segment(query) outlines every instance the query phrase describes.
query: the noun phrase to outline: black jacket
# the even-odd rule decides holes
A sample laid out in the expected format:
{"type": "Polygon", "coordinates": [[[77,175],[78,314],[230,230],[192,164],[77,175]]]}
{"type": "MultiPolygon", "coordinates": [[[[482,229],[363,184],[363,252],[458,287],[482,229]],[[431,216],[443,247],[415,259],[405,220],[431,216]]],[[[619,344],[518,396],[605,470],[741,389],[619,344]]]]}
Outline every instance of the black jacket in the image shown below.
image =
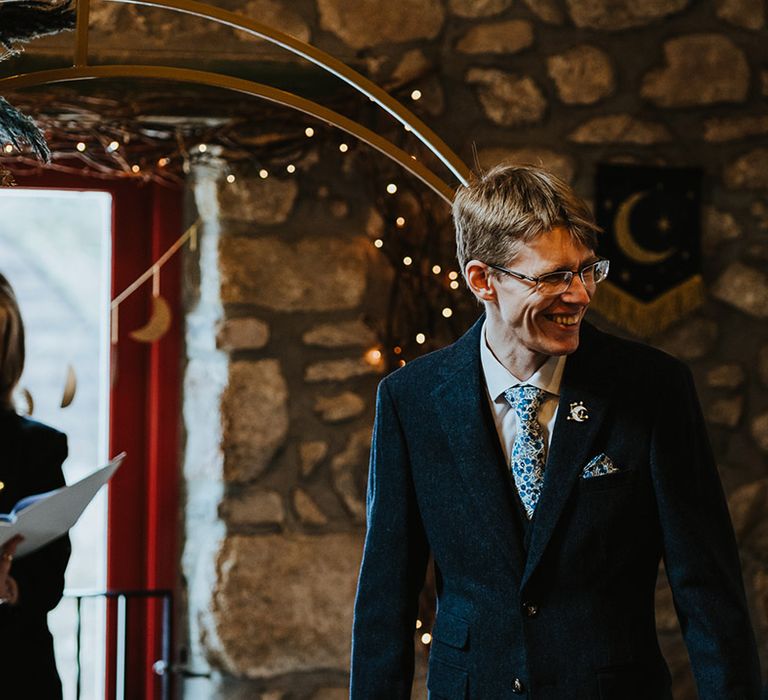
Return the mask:
{"type": "Polygon", "coordinates": [[[379,388],[368,487],[368,527],[355,607],[351,675],[351,700],[406,700],[411,695],[416,604],[430,550],[434,554],[438,605],[429,665],[429,698],[491,700],[527,697],[536,700],[654,700],[670,698],[670,675],[656,641],[654,593],[660,559],[664,559],[701,700],[757,700],[761,691],[757,653],[744,594],[737,548],[690,372],[678,361],[654,349],[608,336],[584,323],[579,349],[567,360],[542,493],[533,518],[528,551],[524,551],[511,482],[484,392],[479,353],[481,320],[454,345],[416,360],[384,379],[379,388]],[[601,453],[609,456],[620,471],[589,479],[582,478],[584,466],[601,453]],[[569,420],[571,403],[582,402],[588,413],[587,421],[569,420]]]}
{"type": "MultiPolygon", "coordinates": [[[[47,626],[47,613],[55,607],[62,597],[65,571],[71,550],[69,538],[65,536],[29,555],[14,560],[10,572],[19,585],[19,602],[16,606],[0,605],[0,635],[3,639],[0,654],[0,698],[35,698],[54,700],[61,697],[61,686],[55,663],[52,638],[47,626]]],[[[61,467],[67,455],[67,443],[65,435],[43,424],[21,417],[10,411],[2,411],[0,415],[0,481],[4,482],[0,495],[0,512],[8,513],[18,500],[26,496],[51,490],[65,485],[61,467]]]]}

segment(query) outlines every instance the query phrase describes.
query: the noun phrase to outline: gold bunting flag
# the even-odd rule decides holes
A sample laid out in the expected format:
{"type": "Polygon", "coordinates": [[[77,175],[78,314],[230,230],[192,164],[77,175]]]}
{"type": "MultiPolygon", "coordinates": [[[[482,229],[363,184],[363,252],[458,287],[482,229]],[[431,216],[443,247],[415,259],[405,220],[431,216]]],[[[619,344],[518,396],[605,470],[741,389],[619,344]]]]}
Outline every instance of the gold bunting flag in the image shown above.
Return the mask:
{"type": "Polygon", "coordinates": [[[702,304],[705,298],[701,267],[700,239],[701,235],[701,170],[697,168],[668,168],[625,165],[600,165],[597,174],[595,201],[595,216],[604,233],[600,237],[597,254],[611,260],[610,278],[600,286],[590,306],[614,324],[640,337],[654,335],[702,304]]]}

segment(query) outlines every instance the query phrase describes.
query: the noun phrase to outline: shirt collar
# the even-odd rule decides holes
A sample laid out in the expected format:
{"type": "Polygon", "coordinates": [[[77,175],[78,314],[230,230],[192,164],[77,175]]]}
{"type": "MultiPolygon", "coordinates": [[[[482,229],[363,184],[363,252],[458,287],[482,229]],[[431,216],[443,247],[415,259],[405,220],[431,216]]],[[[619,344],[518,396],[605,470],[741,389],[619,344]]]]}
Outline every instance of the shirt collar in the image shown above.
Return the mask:
{"type": "Polygon", "coordinates": [[[521,384],[531,385],[556,396],[560,396],[560,387],[567,356],[551,356],[546,361],[527,381],[523,382],[506,369],[496,357],[486,343],[486,327],[484,323],[480,337],[480,352],[481,364],[489,394],[493,402],[500,399],[508,388],[521,384]]]}

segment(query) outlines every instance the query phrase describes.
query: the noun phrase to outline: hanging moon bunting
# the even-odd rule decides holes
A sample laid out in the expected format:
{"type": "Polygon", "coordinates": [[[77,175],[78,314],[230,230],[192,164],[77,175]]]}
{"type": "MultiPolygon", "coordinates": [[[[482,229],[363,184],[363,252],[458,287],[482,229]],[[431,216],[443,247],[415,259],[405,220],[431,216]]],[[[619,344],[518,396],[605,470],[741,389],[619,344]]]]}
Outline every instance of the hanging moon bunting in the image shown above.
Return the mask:
{"type": "Polygon", "coordinates": [[[658,252],[649,250],[640,245],[632,233],[630,225],[630,218],[635,205],[646,196],[648,192],[636,192],[626,199],[620,206],[617,211],[614,222],[614,228],[616,243],[623,253],[630,259],[642,264],[650,265],[657,264],[668,258],[675,252],[673,248],[658,252]]]}
{"type": "Polygon", "coordinates": [[[30,391],[26,388],[22,388],[21,392],[26,404],[26,416],[32,416],[34,409],[34,402],[33,397],[30,391]]]}
{"type": "Polygon", "coordinates": [[[63,393],[60,406],[61,408],[65,408],[71,404],[75,396],[77,385],[77,378],[74,369],[70,363],[67,368],[67,374],[63,393]]]}
{"type": "Polygon", "coordinates": [[[172,317],[169,305],[162,296],[152,296],[152,313],[148,322],[142,327],[129,333],[130,337],[139,342],[151,343],[159,339],[167,332],[170,327],[172,317]]]}

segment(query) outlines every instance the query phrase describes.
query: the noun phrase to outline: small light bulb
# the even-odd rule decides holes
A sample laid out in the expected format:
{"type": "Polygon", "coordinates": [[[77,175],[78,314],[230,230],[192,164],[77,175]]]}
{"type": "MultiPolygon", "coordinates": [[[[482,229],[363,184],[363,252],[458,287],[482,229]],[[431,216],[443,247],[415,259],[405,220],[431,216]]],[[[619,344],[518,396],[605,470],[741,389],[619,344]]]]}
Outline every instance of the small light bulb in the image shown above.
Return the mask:
{"type": "Polygon", "coordinates": [[[395,194],[397,191],[397,185],[393,183],[389,183],[386,188],[386,191],[390,194],[395,194]]]}
{"type": "Polygon", "coordinates": [[[448,273],[448,276],[450,280],[455,280],[458,278],[458,274],[456,271],[452,271],[448,273]]]}
{"type": "Polygon", "coordinates": [[[374,246],[377,248],[381,248],[383,245],[383,240],[381,239],[375,239],[374,242],[374,246]]]}
{"type": "Polygon", "coordinates": [[[432,272],[436,275],[440,274],[440,273],[442,269],[440,265],[434,265],[432,268],[432,272]]]}
{"type": "Polygon", "coordinates": [[[411,265],[413,261],[411,257],[409,256],[407,256],[403,258],[403,261],[404,265],[409,266],[411,265]]]}
{"type": "Polygon", "coordinates": [[[426,340],[426,336],[422,333],[418,333],[416,336],[416,342],[419,344],[424,344],[426,340]]]}
{"type": "Polygon", "coordinates": [[[339,146],[339,150],[343,153],[345,153],[348,151],[349,147],[346,143],[341,143],[339,146]]]}
{"type": "Polygon", "coordinates": [[[198,147],[198,151],[201,153],[205,153],[207,150],[207,145],[205,144],[199,144],[198,147]]]}
{"type": "Polygon", "coordinates": [[[305,130],[305,135],[308,137],[312,137],[314,134],[315,133],[313,128],[311,127],[307,127],[305,130]]]}
{"type": "Polygon", "coordinates": [[[295,165],[291,164],[290,164],[286,166],[286,168],[287,172],[291,174],[295,172],[297,170],[296,169],[295,165]]]}
{"type": "Polygon", "coordinates": [[[396,218],[396,224],[398,227],[402,227],[405,225],[406,221],[404,217],[401,216],[396,218]]]}
{"type": "Polygon", "coordinates": [[[228,176],[227,174],[226,181],[231,184],[235,182],[236,178],[237,177],[233,174],[229,174],[228,176]]]}
{"type": "Polygon", "coordinates": [[[413,90],[411,94],[411,98],[415,101],[419,100],[422,96],[422,94],[420,90],[416,89],[414,90],[413,90]]]}
{"type": "Polygon", "coordinates": [[[76,149],[80,152],[84,152],[86,149],[86,144],[83,142],[78,142],[76,145],[76,149]]]}
{"type": "Polygon", "coordinates": [[[132,172],[136,173],[140,172],[140,167],[138,164],[134,164],[131,168],[132,172]]]}
{"type": "Polygon", "coordinates": [[[167,166],[170,162],[170,158],[166,157],[162,158],[158,160],[158,165],[159,167],[163,167],[167,166]]]}
{"type": "Polygon", "coordinates": [[[394,354],[398,355],[402,353],[402,348],[399,346],[395,346],[393,349],[394,354]]]}
{"type": "Polygon", "coordinates": [[[259,175],[261,179],[265,179],[268,178],[269,174],[267,170],[266,169],[262,169],[259,171],[259,175]]]}
{"type": "Polygon", "coordinates": [[[453,314],[453,312],[451,308],[447,307],[442,309],[442,313],[443,317],[448,318],[450,318],[453,314]]]}
{"type": "Polygon", "coordinates": [[[4,147],[4,151],[7,153],[11,153],[13,151],[13,147],[12,144],[6,144],[4,147]]]}
{"type": "Polygon", "coordinates": [[[399,362],[399,366],[401,367],[405,366],[406,362],[404,359],[401,359],[399,362]]]}
{"type": "Polygon", "coordinates": [[[106,149],[110,152],[113,152],[119,149],[120,145],[119,142],[112,140],[106,149]]]}
{"type": "Polygon", "coordinates": [[[425,633],[421,636],[421,640],[422,644],[426,645],[430,644],[430,643],[432,639],[431,635],[429,633],[425,633]]]}
{"type": "Polygon", "coordinates": [[[404,124],[404,129],[405,131],[410,133],[412,130],[410,126],[406,124],[405,126],[404,124]]]}
{"type": "Polygon", "coordinates": [[[372,348],[366,352],[364,358],[367,363],[372,366],[378,366],[382,358],[382,352],[377,348],[372,348]]]}
{"type": "Polygon", "coordinates": [[[455,290],[459,288],[459,286],[460,286],[458,281],[454,280],[455,281],[450,282],[450,288],[455,290]]]}
{"type": "Polygon", "coordinates": [[[422,621],[417,619],[416,624],[416,629],[420,629],[423,625],[422,621]]]}

